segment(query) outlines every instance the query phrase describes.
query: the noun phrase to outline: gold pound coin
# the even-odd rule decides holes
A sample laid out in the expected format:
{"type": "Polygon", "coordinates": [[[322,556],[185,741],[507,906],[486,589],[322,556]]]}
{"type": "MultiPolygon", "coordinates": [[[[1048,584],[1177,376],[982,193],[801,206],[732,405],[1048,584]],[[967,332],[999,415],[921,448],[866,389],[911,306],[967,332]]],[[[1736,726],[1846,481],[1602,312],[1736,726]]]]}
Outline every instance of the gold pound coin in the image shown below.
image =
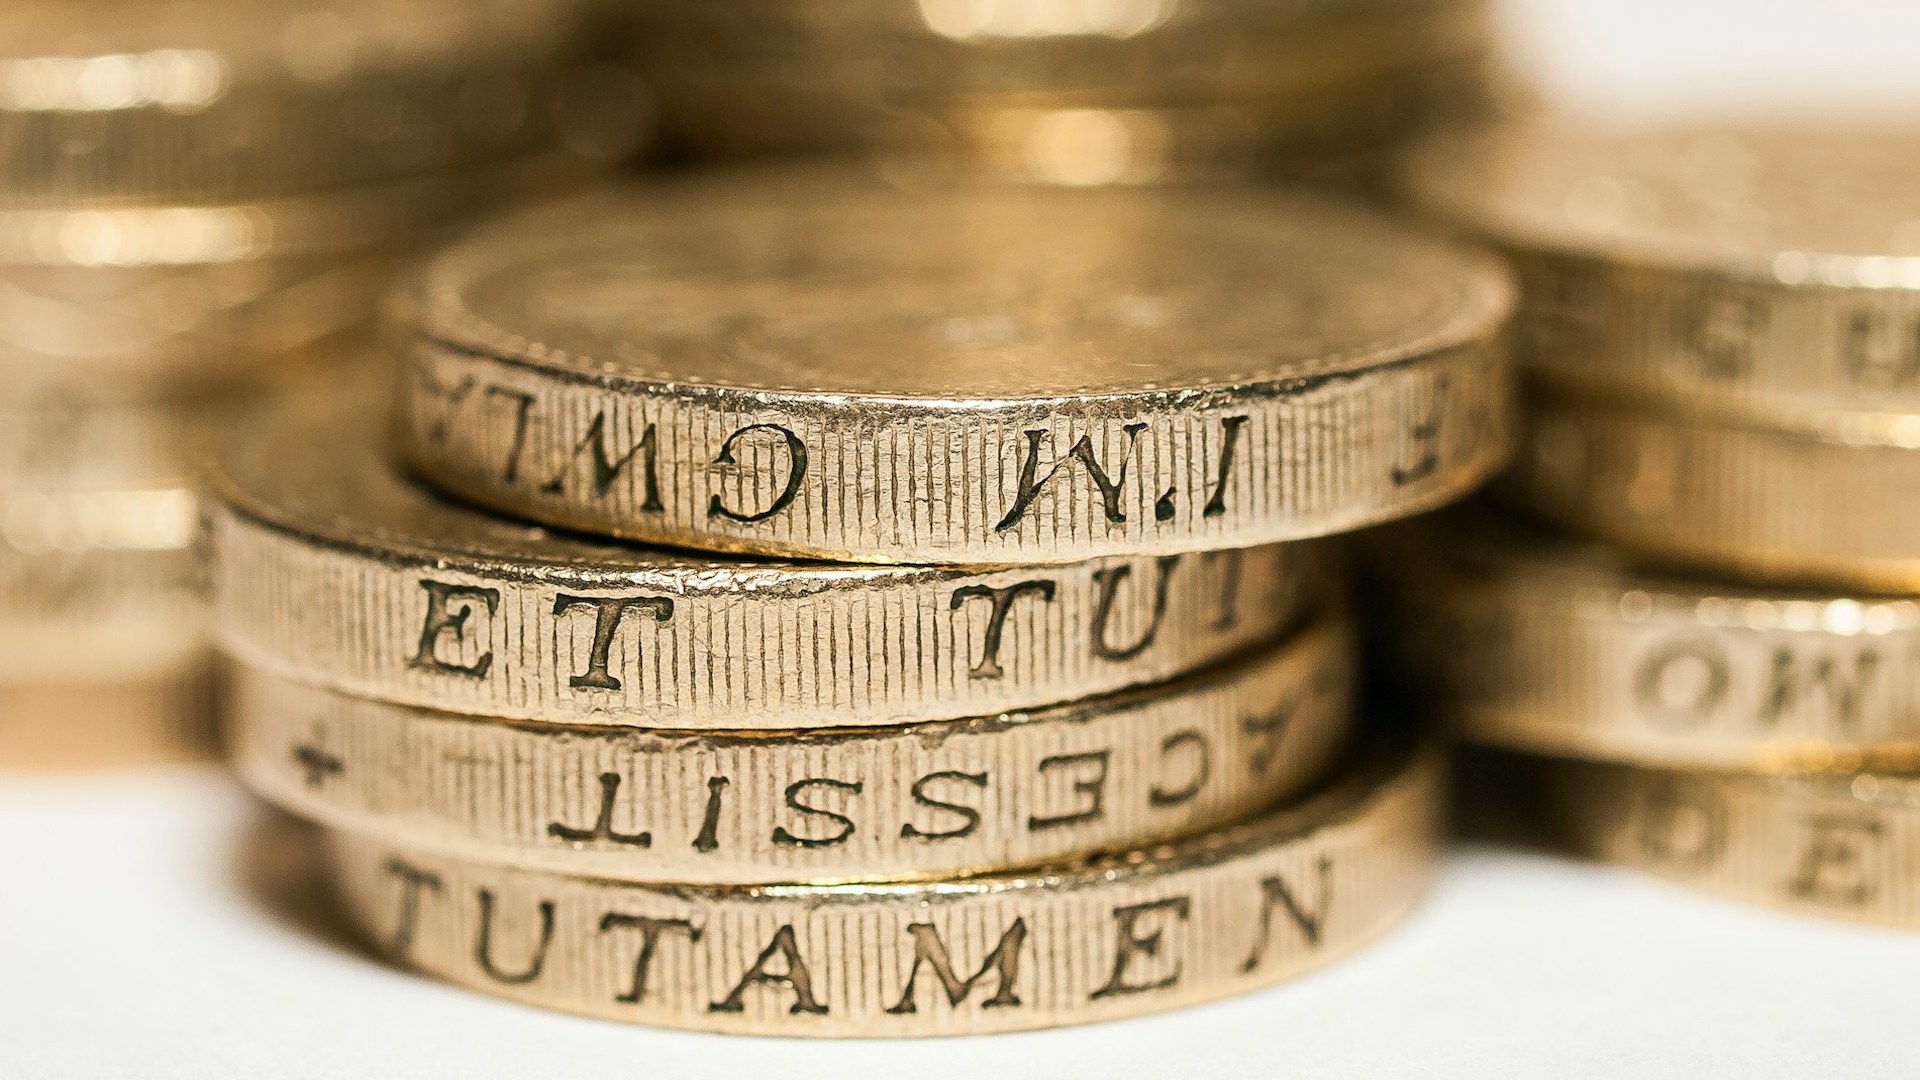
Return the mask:
{"type": "Polygon", "coordinates": [[[197,563],[189,549],[193,531],[193,495],[180,487],[124,490],[0,491],[0,769],[144,764],[211,758],[212,728],[208,646],[197,563]]]}
{"type": "Polygon", "coordinates": [[[135,699],[149,681],[169,682],[168,672],[205,664],[207,649],[198,568],[192,553],[197,504],[188,477],[199,425],[219,422],[234,402],[157,403],[132,408],[73,397],[44,397],[18,407],[0,409],[0,685],[132,684],[135,699]]]}
{"type": "Polygon", "coordinates": [[[1337,205],[1227,189],[1177,199],[1137,190],[976,189],[908,194],[826,173],[793,172],[613,193],[518,217],[443,254],[420,276],[409,304],[401,425],[404,451],[424,476],[458,495],[498,510],[568,527],[684,546],[858,562],[1037,563],[1242,547],[1344,531],[1454,500],[1501,464],[1509,447],[1509,383],[1499,334],[1510,297],[1503,273],[1477,256],[1337,205]]]}
{"type": "Polygon", "coordinates": [[[1485,78],[1482,64],[1459,61],[1394,72],[1350,71],[1354,83],[1299,90],[1290,100],[1116,105],[1063,104],[1056,101],[970,102],[895,121],[905,132],[874,140],[893,151],[882,159],[891,172],[916,166],[993,181],[1078,187],[1226,181],[1258,177],[1350,189],[1383,186],[1397,157],[1382,140],[1385,132],[1422,112],[1440,114],[1432,103],[1442,101],[1459,120],[1488,104],[1469,89],[1485,78]]]}
{"type": "Polygon", "coordinates": [[[228,201],[370,183],[503,161],[547,149],[553,141],[552,85],[572,57],[583,8],[572,0],[336,0],[319,6],[299,0],[120,0],[78,5],[51,0],[28,0],[0,12],[0,202],[13,207],[71,207],[83,203],[192,203],[228,201]]]}
{"type": "Polygon", "coordinates": [[[1920,605],[1908,599],[1783,590],[1678,576],[1637,567],[1608,549],[1535,531],[1484,512],[1452,515],[1378,537],[1369,563],[1383,580],[1400,661],[1442,713],[1471,741],[1548,755],[1613,759],[1657,767],[1802,768],[1910,761],[1920,745],[1920,605]]]}
{"type": "Polygon", "coordinates": [[[1637,402],[1590,398],[1543,386],[1535,390],[1526,444],[1501,495],[1552,521],[1651,558],[1712,573],[1771,581],[1895,592],[1920,591],[1920,506],[1903,496],[1920,482],[1920,444],[1910,418],[1832,417],[1832,425],[1790,429],[1745,416],[1702,409],[1682,415],[1637,402]]]}
{"type": "Polygon", "coordinates": [[[940,145],[939,133],[949,115],[1014,109],[1114,111],[1235,109],[1263,121],[1228,156],[1203,162],[1216,168],[1253,155],[1256,148],[1349,148],[1396,133],[1434,112],[1434,99],[1378,91],[1415,82],[1428,71],[1481,58],[1490,36],[1483,4],[1453,0],[1411,3],[1169,3],[1158,0],[1091,5],[985,5],[967,0],[873,3],[777,0],[742,7],[651,2],[634,6],[630,53],[658,91],[669,139],[697,155],[726,156],[782,151],[940,145]]]}
{"type": "Polygon", "coordinates": [[[863,1037],[957,1035],[1058,1026],[1155,1012],[1260,988],[1327,965],[1386,933],[1418,903],[1438,856],[1441,789],[1438,755],[1395,743],[1374,748],[1365,761],[1317,795],[1240,825],[1180,842],[1072,866],[923,883],[820,885],[650,887],[462,862],[343,833],[331,839],[350,919],[397,961],[488,994],[572,1012],[662,1026],[774,1036],[863,1037]]]}
{"type": "Polygon", "coordinates": [[[96,204],[0,209],[0,396],[15,402],[62,394],[140,402],[228,392],[236,380],[262,382],[286,377],[288,368],[333,361],[370,323],[399,263],[461,220],[499,201],[565,188],[593,171],[587,166],[556,155],[490,168],[438,173],[349,190],[222,203],[100,205],[96,204]]]}
{"type": "Polygon", "coordinates": [[[1511,252],[1522,279],[1522,309],[1516,320],[1522,363],[1572,384],[1637,391],[1681,405],[1701,403],[1792,417],[1813,409],[1920,414],[1920,127],[1820,126],[1615,132],[1559,121],[1517,125],[1429,152],[1414,169],[1413,186],[1425,202],[1511,252]]]}
{"type": "Polygon", "coordinates": [[[184,546],[114,546],[149,539],[165,542],[190,534],[190,503],[178,507],[169,499],[156,511],[147,492],[88,496],[84,506],[55,506],[56,527],[90,534],[103,545],[91,548],[48,548],[35,546],[41,522],[24,520],[47,509],[44,505],[23,509],[15,500],[0,501],[0,683],[133,679],[146,669],[169,669],[186,657],[203,658],[208,649],[197,564],[184,546]],[[188,511],[187,521],[161,525],[182,508],[188,511]],[[23,535],[6,536],[8,527],[19,528],[23,535]]]}
{"type": "Polygon", "coordinates": [[[1636,869],[1706,893],[1803,914],[1920,929],[1920,868],[1912,854],[1920,843],[1920,785],[1901,774],[1820,774],[1769,776],[1724,772],[1681,772],[1483,752],[1462,767],[1466,799],[1487,801],[1478,811],[1495,827],[1503,820],[1522,822],[1526,834],[1578,856],[1636,869]]]}
{"type": "Polygon", "coordinates": [[[241,667],[228,711],[232,760],[251,787],[275,803],[331,827],[455,857],[630,881],[728,883],[923,879],[1058,862],[1170,840],[1227,824],[1317,783],[1348,744],[1355,646],[1345,618],[1323,618],[1283,647],[1171,683],[1024,713],[918,725],[751,734],[569,727],[440,713],[356,698],[241,667]]]}
{"type": "Polygon", "coordinates": [[[329,359],[368,324],[398,261],[399,252],[384,250],[331,256],[282,257],[201,264],[105,267],[0,265],[0,396],[28,401],[75,387],[131,400],[205,391],[222,382],[284,378],[288,370],[329,359]]]}
{"type": "MultiPolygon", "coordinates": [[[[260,399],[251,387],[230,388],[226,394],[138,401],[123,401],[112,388],[75,385],[0,401],[0,500],[45,495],[48,507],[45,526],[25,531],[22,524],[8,530],[13,536],[44,535],[37,543],[17,545],[65,548],[111,546],[144,548],[185,546],[190,539],[191,509],[181,510],[155,523],[154,537],[115,543],[59,530],[52,515],[59,499],[95,493],[176,492],[178,500],[191,500],[192,475],[210,432],[230,423],[260,399]]],[[[24,511],[8,509],[7,518],[22,523],[24,511]]]]}
{"type": "Polygon", "coordinates": [[[1263,163],[1261,116],[1254,110],[1228,105],[1175,108],[1113,108],[1029,106],[966,109],[926,118],[925,148],[935,152],[931,165],[957,171],[972,170],[987,178],[1075,187],[1161,183],[1251,175],[1263,163]]]}
{"type": "Polygon", "coordinates": [[[1298,545],[1037,567],[869,567],[761,562],[648,549],[553,533],[448,502],[400,475],[353,413],[318,409],[250,426],[230,441],[210,475],[209,543],[216,631],[228,651],[267,670],[362,695],[459,712],[563,723],[681,729],[784,729],[898,724],[994,714],[1118,690],[1190,671],[1277,637],[1332,587],[1333,570],[1316,548],[1298,545]]]}

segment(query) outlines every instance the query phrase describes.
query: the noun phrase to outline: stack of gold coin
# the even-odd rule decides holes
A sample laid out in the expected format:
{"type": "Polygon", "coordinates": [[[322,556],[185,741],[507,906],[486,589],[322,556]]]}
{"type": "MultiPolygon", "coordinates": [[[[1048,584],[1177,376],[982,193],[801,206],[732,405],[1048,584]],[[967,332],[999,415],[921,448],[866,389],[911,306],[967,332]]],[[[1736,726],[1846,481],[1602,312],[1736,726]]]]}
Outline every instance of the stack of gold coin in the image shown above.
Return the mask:
{"type": "Polygon", "coordinates": [[[198,756],[209,748],[208,659],[190,549],[196,510],[190,483],[197,433],[220,426],[258,394],[287,391],[296,379],[353,380],[342,349],[370,321],[393,264],[464,213],[574,167],[562,162],[549,98],[564,86],[579,44],[574,0],[119,0],[82,4],[26,1],[0,10],[0,642],[0,766],[198,756]]]}
{"type": "Polygon", "coordinates": [[[1450,502],[1502,464],[1510,442],[1510,388],[1501,345],[1510,287],[1495,263],[1353,210],[1248,191],[1171,194],[1002,187],[906,192],[844,174],[773,172],[612,191],[509,218],[433,258],[401,300],[399,455],[364,414],[280,418],[235,435],[215,471],[209,526],[216,627],[233,664],[232,759],[257,792],[328,829],[348,915],[398,961],[485,992],[569,1011],[670,1026],[783,1035],[927,1035],[1019,1029],[1120,1017],[1254,988],[1324,965],[1382,934],[1415,905],[1437,850],[1439,762],[1406,731],[1356,731],[1354,643],[1337,570],[1312,539],[1450,502]]]}
{"type": "Polygon", "coordinates": [[[632,55],[656,88],[667,135],[682,152],[697,157],[854,150],[943,158],[986,175],[1070,185],[1139,183],[1266,170],[1327,172],[1334,160],[1350,164],[1406,132],[1482,103],[1491,49],[1487,6],[1480,0],[749,0],[695,4],[666,0],[630,0],[632,55]]]}
{"type": "Polygon", "coordinates": [[[1522,275],[1521,362],[1531,384],[1531,429],[1504,501],[1583,539],[1477,515],[1431,527],[1425,566],[1396,557],[1405,655],[1471,741],[1491,748],[1473,796],[1505,796],[1558,844],[1733,897],[1846,918],[1920,926],[1919,879],[1902,837],[1920,821],[1920,779],[1911,774],[1920,745],[1920,518],[1906,510],[1906,475],[1920,471],[1920,137],[1911,129],[1791,128],[1609,133],[1545,120],[1422,159],[1415,185],[1429,203],[1513,253],[1522,275]]]}

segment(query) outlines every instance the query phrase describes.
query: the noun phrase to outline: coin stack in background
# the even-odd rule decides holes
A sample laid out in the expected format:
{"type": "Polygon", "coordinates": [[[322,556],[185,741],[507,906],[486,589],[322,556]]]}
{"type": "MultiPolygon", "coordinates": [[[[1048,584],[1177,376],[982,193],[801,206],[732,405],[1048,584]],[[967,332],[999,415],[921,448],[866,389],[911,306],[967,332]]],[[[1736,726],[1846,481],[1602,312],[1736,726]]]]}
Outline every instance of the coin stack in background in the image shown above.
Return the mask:
{"type": "Polygon", "coordinates": [[[1867,921],[1920,926],[1911,843],[1920,827],[1920,781],[1910,771],[1920,740],[1920,603],[1919,520],[1910,492],[1920,470],[1920,139],[1910,130],[1817,128],[1621,134],[1544,121],[1425,157],[1415,183],[1427,203],[1512,252],[1523,282],[1520,359],[1531,384],[1531,431],[1504,499],[1590,542],[1477,514],[1424,528],[1430,562],[1414,566],[1409,545],[1384,547],[1402,617],[1404,653],[1472,741],[1501,750],[1483,758],[1468,797],[1503,803],[1506,823],[1526,822],[1571,849],[1742,899],[1867,921]]]}
{"type": "Polygon", "coordinates": [[[0,519],[0,764],[93,763],[196,756],[207,749],[209,670],[190,546],[196,513],[189,477],[201,434],[224,426],[264,395],[367,377],[346,361],[398,262],[459,217],[516,193],[563,181],[584,166],[558,148],[572,134],[589,150],[618,152],[617,93],[600,93],[601,107],[556,113],[554,99],[585,75],[607,91],[606,71],[577,65],[579,14],[571,0],[340,0],[320,6],[287,0],[9,4],[0,15],[0,519]]]}
{"type": "Polygon", "coordinates": [[[1365,175],[1380,148],[1429,124],[1465,119],[1492,102],[1490,21],[1482,0],[761,0],[710,4],[633,0],[629,7],[631,56],[657,90],[667,144],[692,158],[730,158],[774,153],[867,152],[913,160],[930,156],[971,173],[1056,184],[1147,183],[1254,172],[1351,178],[1365,175]]]}
{"type": "Polygon", "coordinates": [[[1354,645],[1339,576],[1310,540],[1453,501],[1505,461],[1511,392],[1501,345],[1510,287],[1492,262],[1339,205],[1217,189],[1201,194],[1011,188],[900,192],[850,173],[773,171],[604,193],[504,220],[434,258],[402,302],[401,468],[365,410],[272,421],[232,439],[216,472],[209,535],[218,633],[234,663],[233,761],[257,792],[329,829],[347,914],[395,959],[488,993],[571,1011],[671,1026],[784,1035],[925,1035],[1019,1029],[1126,1016],[1258,987],[1325,964],[1381,935],[1415,905],[1438,850],[1439,761],[1401,725],[1354,729],[1354,645]]]}

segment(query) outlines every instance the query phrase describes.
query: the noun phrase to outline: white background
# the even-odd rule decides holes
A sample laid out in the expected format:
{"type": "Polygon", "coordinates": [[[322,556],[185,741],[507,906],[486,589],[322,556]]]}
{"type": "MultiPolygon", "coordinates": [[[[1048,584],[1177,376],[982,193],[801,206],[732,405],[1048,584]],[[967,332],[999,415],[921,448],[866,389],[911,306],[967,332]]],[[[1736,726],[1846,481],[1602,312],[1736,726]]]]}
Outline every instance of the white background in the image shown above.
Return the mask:
{"type": "MultiPolygon", "coordinates": [[[[336,941],[319,916],[259,885],[258,814],[216,771],[184,771],[0,781],[0,1078],[439,1077],[528,1080],[706,1076],[963,1078],[1406,1077],[1702,1077],[1913,1076],[1920,1061],[1920,936],[1826,924],[1701,899],[1626,875],[1481,849],[1456,856],[1428,907],[1403,931],[1352,961],[1285,988],[1162,1017],[1055,1032],[924,1043],[828,1044],[679,1035],[559,1016],[489,1000],[388,969],[336,941]]],[[[1920,105],[1920,0],[1508,0],[1509,22],[1521,66],[1560,101],[1632,114],[1859,107],[1897,101],[1920,105]]]]}

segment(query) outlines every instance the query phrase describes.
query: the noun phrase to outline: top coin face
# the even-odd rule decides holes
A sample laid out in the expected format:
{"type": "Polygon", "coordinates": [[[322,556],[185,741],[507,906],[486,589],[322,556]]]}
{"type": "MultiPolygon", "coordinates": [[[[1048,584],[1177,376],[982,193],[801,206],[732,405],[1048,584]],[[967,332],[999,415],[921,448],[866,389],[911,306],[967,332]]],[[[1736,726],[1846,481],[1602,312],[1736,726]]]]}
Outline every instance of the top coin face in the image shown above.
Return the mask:
{"type": "Polygon", "coordinates": [[[218,0],[111,0],[83,5],[33,0],[0,13],[0,202],[29,206],[103,200],[221,201],[370,182],[494,161],[544,148],[554,139],[548,98],[576,43],[582,8],[575,0],[218,0]]]}
{"type": "Polygon", "coordinates": [[[1100,554],[1219,548],[1338,531],[1448,499],[1496,465],[1506,447],[1506,385],[1497,335],[1508,305],[1508,283],[1490,262],[1335,205],[1226,190],[1187,194],[994,190],[910,194],[848,179],[787,175],[604,196],[522,216],[443,255],[424,273],[412,304],[405,440],[416,465],[431,478],[472,499],[549,522],[693,546],[872,561],[1060,561],[1100,554]]]}
{"type": "Polygon", "coordinates": [[[1435,148],[1416,162],[1412,183],[1423,200],[1514,252],[1523,278],[1525,361],[1560,378],[1781,412],[1823,409],[1920,410],[1920,353],[1912,346],[1920,312],[1920,126],[1739,128],[1620,132],[1544,120],[1518,125],[1463,143],[1435,148]]]}

